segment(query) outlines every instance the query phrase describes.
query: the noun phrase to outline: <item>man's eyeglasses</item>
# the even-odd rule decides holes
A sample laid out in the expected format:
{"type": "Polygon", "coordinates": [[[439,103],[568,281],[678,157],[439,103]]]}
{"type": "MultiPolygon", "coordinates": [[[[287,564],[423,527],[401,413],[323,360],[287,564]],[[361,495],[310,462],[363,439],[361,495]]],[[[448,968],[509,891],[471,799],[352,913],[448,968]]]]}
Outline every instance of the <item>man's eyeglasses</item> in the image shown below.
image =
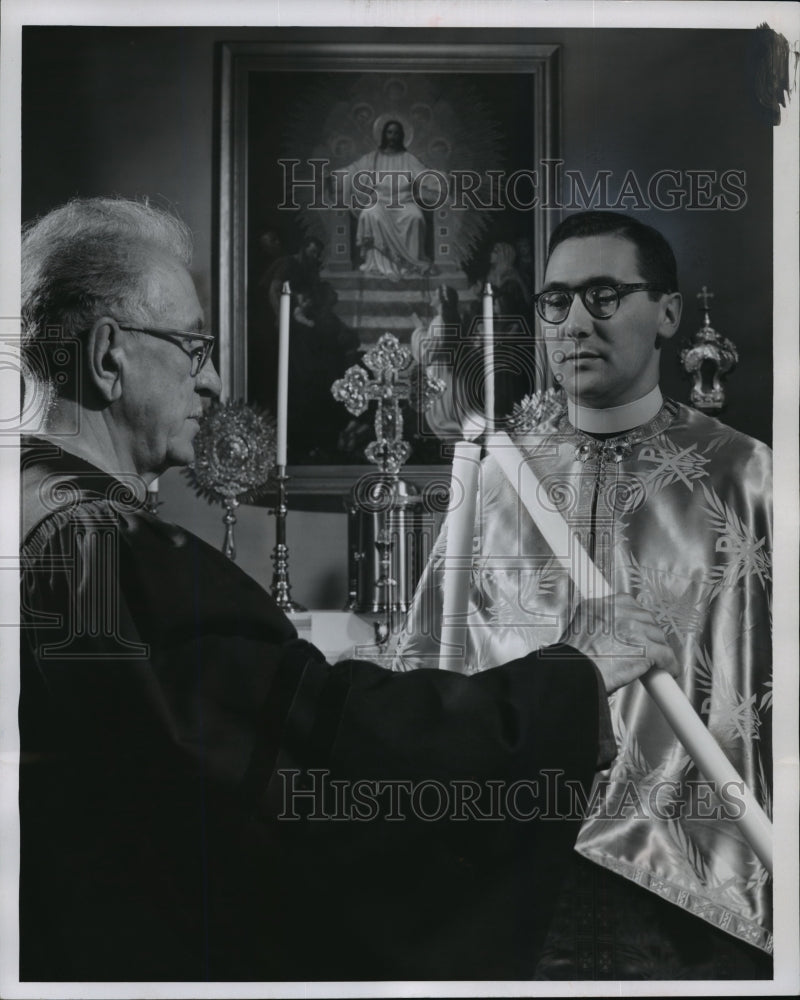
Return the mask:
{"type": "Polygon", "coordinates": [[[668,291],[663,286],[652,283],[641,282],[609,285],[605,284],[592,284],[573,289],[560,289],[541,292],[533,297],[537,313],[546,323],[557,324],[562,323],[569,314],[575,295],[579,294],[586,309],[594,317],[600,319],[608,319],[617,311],[621,298],[636,291],[668,291]]]}
{"type": "Polygon", "coordinates": [[[123,330],[130,332],[137,332],[152,336],[172,342],[188,355],[191,361],[190,376],[196,377],[208,361],[216,338],[213,334],[168,330],[158,330],[150,328],[141,328],[116,324],[123,330]],[[200,345],[191,350],[187,350],[179,343],[174,342],[176,337],[180,340],[201,341],[200,345]]]}

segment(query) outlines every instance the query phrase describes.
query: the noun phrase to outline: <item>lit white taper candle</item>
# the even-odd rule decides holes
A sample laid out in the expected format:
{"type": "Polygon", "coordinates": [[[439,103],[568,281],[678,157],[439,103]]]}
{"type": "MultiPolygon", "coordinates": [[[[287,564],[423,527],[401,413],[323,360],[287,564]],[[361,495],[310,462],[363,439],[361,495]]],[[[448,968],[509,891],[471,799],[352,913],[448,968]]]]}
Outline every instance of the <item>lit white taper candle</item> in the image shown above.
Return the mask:
{"type": "MultiPolygon", "coordinates": [[[[693,760],[701,774],[718,789],[732,783],[741,794],[743,809],[737,820],[744,836],[767,870],[772,872],[773,858],[772,825],[759,804],[712,736],[673,677],[664,671],[653,668],[641,678],[642,683],[693,760]]],[[[500,467],[556,557],[569,572],[575,584],[585,596],[608,597],[614,592],[577,539],[570,539],[570,527],[559,511],[544,508],[539,500],[542,494],[539,480],[511,440],[503,431],[489,436],[487,447],[490,454],[500,467]]]]}
{"type": "Polygon", "coordinates": [[[490,429],[494,427],[495,408],[494,349],[494,320],[493,293],[491,284],[487,282],[484,288],[482,303],[483,331],[485,402],[484,412],[487,428],[490,429]]]}
{"type": "Polygon", "coordinates": [[[287,463],[288,388],[289,336],[290,324],[291,292],[289,282],[283,282],[280,300],[279,320],[278,380],[277,393],[277,421],[276,464],[284,468],[287,463]]]}
{"type": "Polygon", "coordinates": [[[463,673],[466,636],[466,623],[472,562],[472,552],[481,446],[468,441],[456,443],[451,475],[450,498],[446,523],[447,529],[439,668],[463,673]]]}

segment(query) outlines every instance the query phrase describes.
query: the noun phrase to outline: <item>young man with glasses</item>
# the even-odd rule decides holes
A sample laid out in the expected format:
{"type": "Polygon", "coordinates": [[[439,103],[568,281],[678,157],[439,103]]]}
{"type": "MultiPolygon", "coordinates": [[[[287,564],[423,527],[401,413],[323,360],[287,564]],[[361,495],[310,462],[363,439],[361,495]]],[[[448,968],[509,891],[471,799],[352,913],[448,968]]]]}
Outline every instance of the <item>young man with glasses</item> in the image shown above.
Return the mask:
{"type": "Polygon", "coordinates": [[[655,231],[633,220],[600,212],[586,217],[570,217],[553,234],[543,290],[534,299],[555,381],[565,390],[571,415],[582,414],[576,426],[592,431],[600,426],[609,433],[633,428],[656,414],[662,405],[658,388],[661,344],[676,333],[681,317],[682,298],[678,290],[675,260],[666,241],[655,231]],[[634,406],[632,415],[618,408],[634,406]]]}
{"type": "MultiPolygon", "coordinates": [[[[740,774],[768,811],[771,798],[771,452],[766,446],[693,409],[662,397],[658,381],[662,344],[677,333],[681,312],[675,257],[659,232],[634,218],[612,212],[587,212],[568,217],[553,231],[543,286],[534,301],[556,387],[524,401],[514,414],[515,443],[541,483],[546,506],[559,510],[614,590],[631,594],[656,615],[682,667],[682,687],[740,774]]],[[[560,931],[546,947],[539,972],[544,978],[751,978],[771,975],[771,879],[720,805],[719,790],[705,790],[715,807],[699,807],[695,797],[703,779],[644,689],[634,684],[614,698],[611,710],[620,751],[611,769],[596,778],[594,807],[583,826],[575,849],[595,866],[576,860],[573,890],[560,911],[560,931]],[[585,903],[596,924],[582,945],[576,914],[585,903]]],[[[574,592],[570,580],[491,456],[483,463],[465,669],[469,673],[508,657],[525,642],[547,642],[570,614],[574,592]]],[[[424,575],[398,646],[396,670],[436,665],[438,627],[421,628],[440,614],[444,547],[440,542],[424,575]]]]}

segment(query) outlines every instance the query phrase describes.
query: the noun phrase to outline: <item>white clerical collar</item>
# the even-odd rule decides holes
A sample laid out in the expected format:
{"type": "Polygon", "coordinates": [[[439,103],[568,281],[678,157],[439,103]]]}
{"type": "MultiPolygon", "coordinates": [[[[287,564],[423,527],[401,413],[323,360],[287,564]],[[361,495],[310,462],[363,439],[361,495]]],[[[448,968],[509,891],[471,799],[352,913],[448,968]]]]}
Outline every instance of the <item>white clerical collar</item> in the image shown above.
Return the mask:
{"type": "Polygon", "coordinates": [[[653,419],[662,407],[663,399],[660,389],[657,385],[654,389],[639,399],[619,406],[600,409],[595,409],[578,404],[568,399],[568,419],[575,428],[590,434],[609,434],[620,433],[641,425],[653,419]]]}

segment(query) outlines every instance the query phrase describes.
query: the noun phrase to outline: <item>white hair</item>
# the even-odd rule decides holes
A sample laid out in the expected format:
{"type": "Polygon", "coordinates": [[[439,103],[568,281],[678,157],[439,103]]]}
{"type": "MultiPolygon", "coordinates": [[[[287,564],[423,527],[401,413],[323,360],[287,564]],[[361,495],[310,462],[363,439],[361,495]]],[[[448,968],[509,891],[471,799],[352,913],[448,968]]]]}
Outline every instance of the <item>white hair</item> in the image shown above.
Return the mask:
{"type": "MultiPolygon", "coordinates": [[[[192,258],[192,236],[187,226],[174,215],[144,201],[100,197],[74,199],[24,227],[22,239],[22,314],[23,347],[30,354],[39,345],[53,345],[51,332],[58,329],[61,337],[80,338],[98,317],[124,311],[127,317],[146,316],[146,278],[155,256],[167,254],[188,268],[192,258]]],[[[49,363],[45,376],[40,362],[31,366],[54,387],[57,382],[63,392],[72,381],[68,376],[53,381],[49,363]]]]}

